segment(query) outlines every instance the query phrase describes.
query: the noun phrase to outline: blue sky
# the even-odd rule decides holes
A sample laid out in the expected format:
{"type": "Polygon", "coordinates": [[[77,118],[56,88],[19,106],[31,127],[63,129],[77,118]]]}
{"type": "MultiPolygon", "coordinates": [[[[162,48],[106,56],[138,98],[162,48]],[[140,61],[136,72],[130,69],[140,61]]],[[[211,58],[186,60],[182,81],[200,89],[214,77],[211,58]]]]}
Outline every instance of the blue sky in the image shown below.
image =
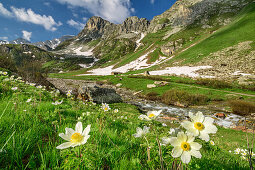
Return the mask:
{"type": "Polygon", "coordinates": [[[44,41],[60,37],[63,35],[77,35],[83,28],[89,18],[94,15],[99,16],[113,23],[122,23],[128,16],[136,16],[146,18],[150,21],[155,15],[159,15],[168,9],[174,4],[176,0],[0,0],[0,40],[13,40],[17,38],[22,37],[33,42],[44,41]]]}

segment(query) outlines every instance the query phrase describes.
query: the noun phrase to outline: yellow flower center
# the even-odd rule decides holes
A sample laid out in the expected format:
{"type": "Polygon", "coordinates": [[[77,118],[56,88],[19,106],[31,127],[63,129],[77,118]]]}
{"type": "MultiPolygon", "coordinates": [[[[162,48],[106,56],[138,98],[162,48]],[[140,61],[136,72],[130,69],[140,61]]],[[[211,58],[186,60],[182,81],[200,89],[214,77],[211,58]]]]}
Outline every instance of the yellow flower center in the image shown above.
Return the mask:
{"type": "Polygon", "coordinates": [[[71,137],[71,142],[74,143],[79,143],[83,140],[83,136],[79,133],[74,133],[71,137]]]}
{"type": "Polygon", "coordinates": [[[205,128],[203,124],[200,122],[196,122],[194,125],[195,128],[200,131],[204,129],[205,128]]]}
{"type": "Polygon", "coordinates": [[[191,149],[190,144],[186,142],[182,142],[181,144],[181,148],[185,151],[189,151],[191,149]]]}
{"type": "Polygon", "coordinates": [[[151,115],[150,113],[148,117],[150,118],[155,117],[155,114],[151,113],[151,115]]]}
{"type": "Polygon", "coordinates": [[[103,109],[106,111],[108,111],[108,108],[106,107],[103,109]]]}

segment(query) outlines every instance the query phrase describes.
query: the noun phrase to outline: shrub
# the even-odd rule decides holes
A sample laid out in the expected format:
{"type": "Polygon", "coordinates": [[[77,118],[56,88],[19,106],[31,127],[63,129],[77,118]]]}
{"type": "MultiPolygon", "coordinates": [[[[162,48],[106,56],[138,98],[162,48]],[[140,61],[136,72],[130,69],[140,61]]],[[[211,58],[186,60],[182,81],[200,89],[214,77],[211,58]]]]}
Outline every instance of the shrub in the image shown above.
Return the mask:
{"type": "Polygon", "coordinates": [[[204,79],[200,78],[202,79],[197,79],[195,83],[199,85],[207,86],[220,89],[227,88],[232,88],[233,86],[229,83],[225,81],[212,79],[204,79]]]}
{"type": "Polygon", "coordinates": [[[234,114],[240,115],[243,116],[248,115],[252,113],[255,113],[255,105],[254,103],[248,102],[241,100],[232,100],[228,102],[234,114]]]}
{"type": "Polygon", "coordinates": [[[156,101],[161,99],[161,98],[157,92],[151,92],[147,93],[145,98],[148,100],[156,101]]]}
{"type": "Polygon", "coordinates": [[[157,22],[160,24],[164,24],[169,23],[170,20],[167,18],[162,18],[157,22]]]}
{"type": "Polygon", "coordinates": [[[199,94],[192,94],[188,92],[181,90],[177,90],[173,89],[166,92],[162,95],[162,102],[169,105],[173,105],[177,102],[178,102],[185,105],[200,105],[204,104],[209,101],[209,98],[207,96],[199,94]]]}

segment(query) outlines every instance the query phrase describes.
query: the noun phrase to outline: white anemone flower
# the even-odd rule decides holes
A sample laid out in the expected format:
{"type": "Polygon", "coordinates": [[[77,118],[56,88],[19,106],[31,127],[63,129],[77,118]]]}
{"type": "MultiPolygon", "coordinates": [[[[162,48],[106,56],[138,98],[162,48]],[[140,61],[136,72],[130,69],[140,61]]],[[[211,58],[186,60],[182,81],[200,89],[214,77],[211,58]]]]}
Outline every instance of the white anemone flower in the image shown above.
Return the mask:
{"type": "Polygon", "coordinates": [[[159,110],[157,111],[149,111],[147,112],[147,116],[150,118],[155,118],[159,116],[162,111],[163,110],[159,110]]]}
{"type": "Polygon", "coordinates": [[[59,105],[63,103],[63,100],[59,101],[56,101],[51,104],[55,105],[59,105]]]}
{"type": "Polygon", "coordinates": [[[149,131],[150,127],[144,126],[143,129],[139,127],[136,129],[136,134],[133,134],[134,137],[137,138],[145,136],[148,132],[149,134],[149,131]]]}
{"type": "Polygon", "coordinates": [[[120,110],[116,109],[115,108],[114,113],[118,113],[118,111],[120,110]]]}
{"type": "Polygon", "coordinates": [[[104,111],[105,112],[110,110],[111,109],[108,104],[104,103],[102,103],[102,108],[104,111]]]}
{"type": "Polygon", "coordinates": [[[241,150],[240,148],[236,148],[234,151],[234,154],[240,154],[241,150]]]}
{"type": "Polygon", "coordinates": [[[35,88],[42,89],[42,86],[40,85],[35,88]]]}
{"type": "Polygon", "coordinates": [[[90,136],[89,134],[91,125],[88,125],[83,132],[83,127],[81,122],[78,122],[76,125],[75,130],[74,130],[71,128],[65,128],[66,133],[60,133],[59,136],[69,142],[66,142],[58,146],[57,145],[57,149],[65,149],[71,147],[79,146],[85,144],[90,136]]]}
{"type": "Polygon", "coordinates": [[[2,74],[5,76],[9,75],[8,74],[8,72],[3,72],[2,74]]]}
{"type": "Polygon", "coordinates": [[[215,145],[214,141],[210,140],[210,144],[213,145],[215,145]]]}
{"type": "Polygon", "coordinates": [[[195,115],[192,115],[194,114],[190,112],[189,115],[192,121],[184,121],[182,124],[182,125],[188,132],[194,134],[192,135],[197,136],[203,140],[205,140],[207,143],[209,140],[210,139],[208,134],[214,133],[213,134],[217,132],[217,127],[214,125],[213,124],[214,119],[209,117],[203,117],[205,116],[201,113],[203,112],[199,112],[195,115]]]}
{"type": "Polygon", "coordinates": [[[198,143],[194,142],[195,137],[194,136],[190,134],[186,134],[183,132],[179,132],[177,136],[178,137],[173,137],[169,139],[172,146],[174,146],[174,148],[172,151],[172,155],[174,158],[181,157],[182,162],[186,164],[190,162],[191,158],[191,156],[193,156],[197,158],[201,158],[202,156],[200,152],[199,151],[201,148],[203,146],[198,143]]]}
{"type": "Polygon", "coordinates": [[[143,114],[138,117],[141,121],[142,120],[150,121],[151,119],[147,116],[143,114]]]}
{"type": "Polygon", "coordinates": [[[166,146],[164,145],[169,145],[171,142],[172,138],[170,137],[163,137],[161,143],[161,145],[166,146]]]}
{"type": "Polygon", "coordinates": [[[18,87],[15,87],[11,88],[13,91],[15,91],[19,88],[18,87]]]}
{"type": "Polygon", "coordinates": [[[31,102],[32,99],[30,98],[28,99],[27,100],[26,102],[28,103],[31,102]]]}

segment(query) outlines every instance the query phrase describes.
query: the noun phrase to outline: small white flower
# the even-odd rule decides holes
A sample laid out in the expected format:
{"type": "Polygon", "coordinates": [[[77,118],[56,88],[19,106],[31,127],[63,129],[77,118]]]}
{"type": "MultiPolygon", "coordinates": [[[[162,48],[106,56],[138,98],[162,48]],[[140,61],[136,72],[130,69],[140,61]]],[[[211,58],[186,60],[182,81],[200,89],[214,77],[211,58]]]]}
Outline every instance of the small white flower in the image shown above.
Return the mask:
{"type": "Polygon", "coordinates": [[[162,140],[161,145],[166,145],[170,144],[172,139],[168,137],[163,137],[162,140]]]}
{"type": "Polygon", "coordinates": [[[139,126],[136,130],[136,134],[134,134],[132,135],[136,138],[145,136],[149,131],[150,128],[146,126],[144,126],[142,130],[139,126]]]}
{"type": "Polygon", "coordinates": [[[246,160],[248,159],[244,156],[242,156],[240,157],[244,160],[246,160]]]}
{"type": "Polygon", "coordinates": [[[214,141],[211,140],[210,143],[211,145],[215,145],[214,141]]]}
{"type": "Polygon", "coordinates": [[[51,104],[55,105],[59,105],[62,104],[63,100],[59,101],[56,101],[51,104]]]}
{"type": "Polygon", "coordinates": [[[236,148],[234,151],[234,154],[240,154],[241,150],[240,148],[236,148]]]}
{"type": "Polygon", "coordinates": [[[166,127],[167,125],[164,123],[162,123],[162,126],[166,127]]]}
{"type": "Polygon", "coordinates": [[[115,108],[114,113],[118,113],[118,111],[120,110],[116,109],[115,108]]]}
{"type": "Polygon", "coordinates": [[[79,121],[76,125],[75,130],[74,130],[71,128],[65,128],[66,133],[60,133],[59,136],[69,142],[66,142],[58,146],[57,145],[57,149],[63,149],[71,147],[73,147],[85,144],[90,136],[89,134],[91,125],[89,125],[83,130],[82,123],[80,122],[79,121]]]}
{"type": "Polygon", "coordinates": [[[9,75],[8,74],[8,72],[3,72],[2,74],[5,76],[9,75]]]}
{"type": "Polygon", "coordinates": [[[35,86],[37,84],[33,83],[30,83],[30,86],[35,86]]]}
{"type": "Polygon", "coordinates": [[[205,116],[201,113],[203,112],[199,112],[195,115],[193,115],[190,111],[189,116],[191,118],[192,122],[188,121],[184,121],[182,124],[182,125],[187,131],[191,133],[195,136],[197,136],[203,140],[204,140],[207,142],[208,142],[210,138],[209,135],[211,133],[216,133],[217,131],[217,127],[214,125],[213,124],[214,119],[213,119],[209,117],[203,117],[205,116]]]}
{"type": "Polygon", "coordinates": [[[170,128],[169,134],[172,135],[174,135],[176,132],[176,130],[172,128],[170,128]]]}
{"type": "Polygon", "coordinates": [[[43,87],[40,85],[35,88],[41,89],[43,87]]]}
{"type": "Polygon", "coordinates": [[[150,118],[155,118],[159,116],[162,111],[163,110],[159,110],[157,111],[149,111],[147,112],[147,116],[150,118]]]}
{"type": "Polygon", "coordinates": [[[19,88],[18,87],[15,87],[11,88],[13,91],[15,91],[19,88]]]}
{"type": "Polygon", "coordinates": [[[143,114],[138,117],[141,121],[142,120],[150,121],[151,119],[147,116],[143,114]]]}
{"type": "Polygon", "coordinates": [[[194,142],[195,137],[192,135],[187,135],[183,132],[179,132],[177,136],[178,137],[172,137],[169,139],[172,146],[174,146],[174,148],[172,151],[172,155],[174,158],[181,157],[182,162],[186,164],[190,162],[191,158],[191,156],[193,156],[197,158],[201,158],[202,156],[200,152],[199,151],[202,146],[198,143],[194,142]]]}
{"type": "Polygon", "coordinates": [[[110,110],[111,109],[108,104],[104,103],[102,103],[102,108],[104,111],[105,112],[110,110]]]}
{"type": "Polygon", "coordinates": [[[30,98],[29,100],[28,98],[26,102],[28,103],[31,102],[32,99],[30,98]]]}
{"type": "Polygon", "coordinates": [[[230,151],[229,149],[229,153],[232,153],[231,149],[230,151]]]}

